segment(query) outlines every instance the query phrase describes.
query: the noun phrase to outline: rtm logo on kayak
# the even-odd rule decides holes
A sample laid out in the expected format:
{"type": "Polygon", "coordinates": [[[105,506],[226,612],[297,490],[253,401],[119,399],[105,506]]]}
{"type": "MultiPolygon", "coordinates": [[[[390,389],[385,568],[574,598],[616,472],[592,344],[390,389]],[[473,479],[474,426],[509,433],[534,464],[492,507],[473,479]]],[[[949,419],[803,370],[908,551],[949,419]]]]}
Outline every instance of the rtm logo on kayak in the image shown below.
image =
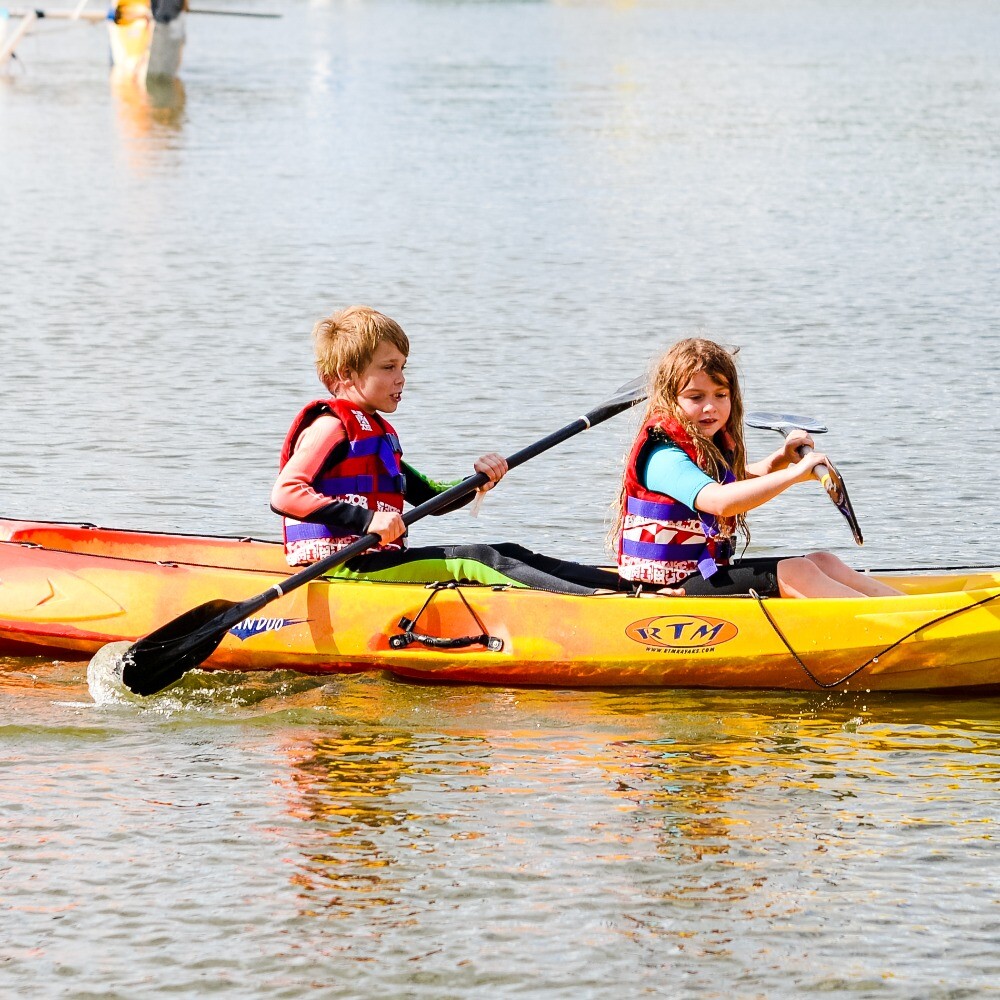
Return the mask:
{"type": "Polygon", "coordinates": [[[652,648],[693,651],[706,650],[734,638],[738,633],[738,627],[729,621],[698,615],[681,615],[675,614],[644,619],[630,624],[625,631],[628,638],[652,648]]]}
{"type": "Polygon", "coordinates": [[[260,618],[247,618],[229,630],[231,634],[243,641],[252,636],[268,632],[277,631],[287,626],[305,623],[306,620],[298,619],[270,618],[258,617],[260,618]]]}

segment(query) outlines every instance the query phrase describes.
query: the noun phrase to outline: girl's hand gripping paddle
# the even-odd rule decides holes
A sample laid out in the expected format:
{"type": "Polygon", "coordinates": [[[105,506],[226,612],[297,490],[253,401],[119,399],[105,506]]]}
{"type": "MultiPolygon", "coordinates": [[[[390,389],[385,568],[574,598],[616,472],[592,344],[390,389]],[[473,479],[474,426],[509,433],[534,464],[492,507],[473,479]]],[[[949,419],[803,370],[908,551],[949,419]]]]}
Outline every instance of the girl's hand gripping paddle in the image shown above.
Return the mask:
{"type": "MultiPolygon", "coordinates": [[[[823,486],[831,500],[845,518],[851,529],[856,545],[863,545],[864,539],[850,500],[844,480],[832,463],[817,465],[812,472],[823,486]]],[[[745,415],[745,421],[748,426],[776,431],[787,437],[792,430],[801,429],[813,434],[827,432],[828,428],[813,418],[790,414],[784,414],[766,411],[755,411],[745,415]]],[[[814,449],[802,445],[798,450],[800,456],[804,456],[814,449]]]]}

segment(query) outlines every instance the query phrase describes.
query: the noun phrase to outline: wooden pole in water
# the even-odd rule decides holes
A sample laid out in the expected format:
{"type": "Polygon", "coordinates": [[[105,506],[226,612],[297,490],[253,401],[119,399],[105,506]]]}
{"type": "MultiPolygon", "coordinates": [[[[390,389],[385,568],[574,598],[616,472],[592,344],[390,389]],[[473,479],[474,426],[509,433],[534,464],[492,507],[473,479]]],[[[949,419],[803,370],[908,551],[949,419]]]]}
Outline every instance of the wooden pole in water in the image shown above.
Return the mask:
{"type": "Polygon", "coordinates": [[[30,18],[32,22],[40,18],[51,20],[61,19],[72,20],[82,20],[94,22],[105,21],[108,17],[107,12],[97,11],[85,11],[79,6],[73,10],[65,9],[47,10],[39,8],[13,9],[7,11],[8,17],[19,17],[26,20],[30,18]]]}
{"type": "Polygon", "coordinates": [[[8,42],[0,52],[0,67],[4,66],[13,56],[16,47],[24,36],[31,28],[38,19],[38,13],[32,10],[24,12],[21,16],[21,22],[14,31],[8,42]]]}

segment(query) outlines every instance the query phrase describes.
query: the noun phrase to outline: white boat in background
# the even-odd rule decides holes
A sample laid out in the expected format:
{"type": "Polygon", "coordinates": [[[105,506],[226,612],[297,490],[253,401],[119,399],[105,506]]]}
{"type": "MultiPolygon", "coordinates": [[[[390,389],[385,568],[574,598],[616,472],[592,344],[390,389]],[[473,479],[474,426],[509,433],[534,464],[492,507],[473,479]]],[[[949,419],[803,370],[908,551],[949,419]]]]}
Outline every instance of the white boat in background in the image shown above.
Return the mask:
{"type": "MultiPolygon", "coordinates": [[[[144,83],[147,78],[162,79],[176,77],[180,67],[186,35],[186,20],[189,9],[188,0],[125,0],[104,11],[86,9],[90,0],[81,0],[75,8],[48,9],[32,8],[6,10],[0,6],[0,69],[16,57],[16,49],[21,40],[43,20],[65,20],[92,23],[107,22],[111,52],[111,63],[116,74],[144,83]]],[[[281,14],[225,9],[190,9],[191,13],[244,17],[275,18],[281,14]]]]}
{"type": "Polygon", "coordinates": [[[149,78],[164,78],[177,76],[180,67],[186,35],[186,18],[187,0],[132,0],[117,5],[108,19],[112,62],[115,72],[141,82],[149,78]]]}

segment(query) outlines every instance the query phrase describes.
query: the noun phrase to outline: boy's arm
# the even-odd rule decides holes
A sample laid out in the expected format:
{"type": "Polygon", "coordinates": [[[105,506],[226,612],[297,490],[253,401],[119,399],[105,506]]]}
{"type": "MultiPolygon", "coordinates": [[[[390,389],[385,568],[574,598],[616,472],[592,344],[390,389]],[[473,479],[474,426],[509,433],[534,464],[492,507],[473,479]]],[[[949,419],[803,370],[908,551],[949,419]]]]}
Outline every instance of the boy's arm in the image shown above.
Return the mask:
{"type": "Polygon", "coordinates": [[[339,460],[338,449],[347,453],[347,436],[340,421],[331,415],[321,415],[299,435],[292,455],[280,472],[271,493],[271,509],[276,513],[302,522],[322,524],[361,535],[368,532],[374,513],[362,507],[335,501],[313,489],[313,483],[325,465],[339,460]]]}

